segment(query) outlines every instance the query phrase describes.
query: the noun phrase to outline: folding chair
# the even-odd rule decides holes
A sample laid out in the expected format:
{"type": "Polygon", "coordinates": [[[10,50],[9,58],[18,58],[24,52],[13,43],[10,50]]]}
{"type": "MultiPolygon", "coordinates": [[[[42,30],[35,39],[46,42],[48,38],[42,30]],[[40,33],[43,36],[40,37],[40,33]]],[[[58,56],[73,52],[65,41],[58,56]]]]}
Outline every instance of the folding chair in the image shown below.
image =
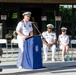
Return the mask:
{"type": "Polygon", "coordinates": [[[74,50],[76,50],[76,49],[72,46],[76,44],[76,39],[73,39],[70,41],[71,45],[72,53],[71,57],[73,61],[74,60],[73,53],[74,55],[74,50]]]}
{"type": "Polygon", "coordinates": [[[6,58],[8,58],[7,46],[7,40],[5,39],[0,39],[0,44],[6,44],[6,58]]]}
{"type": "Polygon", "coordinates": [[[18,43],[17,39],[12,39],[11,42],[11,50],[12,54],[11,52],[12,56],[13,59],[13,50],[17,48],[12,47],[14,46],[12,45],[17,45],[18,43]]]}

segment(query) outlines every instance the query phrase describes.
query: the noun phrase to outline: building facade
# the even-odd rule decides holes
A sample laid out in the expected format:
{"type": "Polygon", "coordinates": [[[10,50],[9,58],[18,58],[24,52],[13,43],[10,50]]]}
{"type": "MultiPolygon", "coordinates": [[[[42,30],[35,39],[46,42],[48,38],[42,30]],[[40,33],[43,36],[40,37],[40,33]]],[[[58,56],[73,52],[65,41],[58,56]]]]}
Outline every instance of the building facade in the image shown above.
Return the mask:
{"type": "MultiPolygon", "coordinates": [[[[49,22],[50,23],[54,24],[57,36],[59,33],[59,29],[60,21],[56,21],[55,18],[55,16],[59,16],[59,5],[62,4],[72,4],[72,5],[76,3],[76,0],[64,0],[66,1],[62,0],[0,0],[0,24],[2,27],[2,33],[0,38],[5,38],[5,35],[9,33],[10,29],[12,31],[14,31],[16,27],[18,22],[23,19],[22,13],[26,11],[31,11],[32,13],[31,17],[34,17],[36,22],[38,23],[38,27],[41,32],[45,31],[46,30],[46,26],[49,22]]],[[[76,32],[74,31],[75,25],[75,14],[76,10],[74,9],[72,9],[72,32],[76,32]]],[[[76,37],[75,36],[75,33],[72,33],[72,38],[76,37]]]]}

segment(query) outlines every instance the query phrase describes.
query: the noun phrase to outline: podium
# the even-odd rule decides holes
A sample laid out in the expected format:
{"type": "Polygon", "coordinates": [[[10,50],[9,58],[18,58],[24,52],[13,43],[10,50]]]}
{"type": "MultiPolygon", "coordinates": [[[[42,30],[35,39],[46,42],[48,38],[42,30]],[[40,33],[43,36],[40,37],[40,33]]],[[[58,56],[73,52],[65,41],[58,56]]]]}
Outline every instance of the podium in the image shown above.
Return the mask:
{"type": "Polygon", "coordinates": [[[42,55],[41,51],[42,45],[42,41],[40,36],[34,36],[30,38],[25,40],[24,45],[24,49],[23,58],[22,67],[28,69],[38,69],[42,68],[42,55]]]}

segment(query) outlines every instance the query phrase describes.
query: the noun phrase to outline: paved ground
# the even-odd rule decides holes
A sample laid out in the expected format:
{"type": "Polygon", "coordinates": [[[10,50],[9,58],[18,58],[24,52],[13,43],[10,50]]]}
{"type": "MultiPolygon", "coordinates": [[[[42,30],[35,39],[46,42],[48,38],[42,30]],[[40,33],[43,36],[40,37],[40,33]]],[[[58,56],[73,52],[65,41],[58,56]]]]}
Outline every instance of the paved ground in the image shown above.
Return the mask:
{"type": "Polygon", "coordinates": [[[25,74],[28,75],[32,75],[37,74],[38,75],[38,73],[43,73],[45,75],[48,73],[49,74],[53,71],[57,71],[58,69],[58,71],[62,69],[63,71],[63,69],[67,70],[68,69],[68,70],[72,68],[75,68],[76,64],[76,61],[70,61],[64,62],[60,61],[54,62],[49,61],[43,62],[43,66],[46,68],[37,69],[33,70],[34,69],[18,69],[16,66],[16,61],[14,61],[10,63],[9,61],[9,64],[4,63],[6,64],[1,66],[0,67],[3,69],[2,72],[0,72],[1,75],[3,74],[8,75],[14,74],[15,75],[21,75],[25,74]],[[70,68],[68,68],[68,67],[69,67],[70,68]]]}
{"type": "Polygon", "coordinates": [[[51,75],[73,75],[71,74],[76,75],[76,66],[70,67],[72,66],[68,67],[64,67],[54,68],[49,67],[51,68],[46,68],[35,70],[19,69],[15,68],[8,69],[4,70],[6,69],[2,70],[7,72],[5,73],[0,73],[0,75],[40,75],[38,74],[42,75],[40,74],[44,75],[48,75],[46,74],[51,75]]]}
{"type": "Polygon", "coordinates": [[[44,62],[43,60],[43,64],[44,68],[38,69],[32,70],[34,69],[18,69],[16,66],[17,57],[18,55],[16,50],[14,54],[13,53],[13,58],[11,57],[12,55],[11,53],[8,54],[8,58],[6,58],[6,54],[4,53],[2,57],[0,57],[1,61],[0,66],[1,69],[2,67],[2,72],[0,72],[0,75],[40,75],[38,74],[42,75],[41,74],[45,75],[49,74],[47,75],[56,75],[54,74],[59,75],[67,75],[65,74],[72,75],[70,74],[76,75],[76,60],[74,61],[70,61],[62,62],[61,59],[56,59],[56,61],[54,62],[51,61],[51,54],[48,53],[48,61],[44,62]]]}
{"type": "MultiPolygon", "coordinates": [[[[64,70],[58,70],[46,72],[42,72],[30,74],[25,74],[28,75],[76,75],[76,69],[66,69],[64,70]]],[[[24,73],[23,75],[25,75],[24,73]]]]}

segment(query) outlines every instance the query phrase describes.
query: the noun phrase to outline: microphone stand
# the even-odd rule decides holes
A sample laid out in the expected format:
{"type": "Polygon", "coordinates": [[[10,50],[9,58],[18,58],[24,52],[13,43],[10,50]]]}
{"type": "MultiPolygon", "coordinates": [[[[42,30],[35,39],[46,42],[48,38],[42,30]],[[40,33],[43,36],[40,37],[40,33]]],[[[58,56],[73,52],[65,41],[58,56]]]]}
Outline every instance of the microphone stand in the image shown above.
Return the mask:
{"type": "Polygon", "coordinates": [[[32,22],[32,26],[33,24],[35,28],[45,41],[47,42],[39,30],[34,23],[35,22],[32,22]]]}
{"type": "Polygon", "coordinates": [[[40,35],[41,33],[34,23],[35,22],[32,22],[32,26],[33,24],[36,30],[37,30],[40,35]]]}

